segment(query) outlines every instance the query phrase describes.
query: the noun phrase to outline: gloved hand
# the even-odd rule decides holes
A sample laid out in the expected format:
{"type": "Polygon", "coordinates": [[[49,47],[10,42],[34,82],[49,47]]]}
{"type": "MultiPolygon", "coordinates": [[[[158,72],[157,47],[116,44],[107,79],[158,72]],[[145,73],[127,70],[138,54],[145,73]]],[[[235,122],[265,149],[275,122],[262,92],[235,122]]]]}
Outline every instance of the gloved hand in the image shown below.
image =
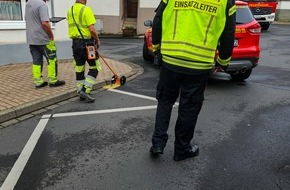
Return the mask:
{"type": "Polygon", "coordinates": [[[56,51],[56,48],[54,40],[50,40],[50,41],[47,45],[46,43],[46,48],[52,51],[56,51]]]}
{"type": "Polygon", "coordinates": [[[159,46],[161,45],[159,44],[155,44],[157,45],[152,44],[153,52],[155,56],[159,54],[160,50],[159,46]]]}
{"type": "Polygon", "coordinates": [[[160,67],[162,63],[162,56],[159,48],[158,50],[154,52],[154,61],[153,65],[160,67]]]}
{"type": "Polygon", "coordinates": [[[229,65],[224,66],[218,63],[218,61],[216,61],[215,64],[215,68],[220,68],[225,71],[227,70],[228,66],[229,65]]]}

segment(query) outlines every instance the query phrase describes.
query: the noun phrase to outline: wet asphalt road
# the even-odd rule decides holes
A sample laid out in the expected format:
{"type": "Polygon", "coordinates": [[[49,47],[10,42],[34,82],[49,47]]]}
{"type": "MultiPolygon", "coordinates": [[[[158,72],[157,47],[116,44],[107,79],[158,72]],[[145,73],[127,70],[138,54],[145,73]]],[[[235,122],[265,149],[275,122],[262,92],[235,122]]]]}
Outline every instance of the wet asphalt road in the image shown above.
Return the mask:
{"type": "Polygon", "coordinates": [[[142,39],[107,39],[103,41],[102,53],[108,57],[141,65],[144,69],[143,74],[117,89],[125,93],[130,92],[135,94],[122,94],[118,91],[102,91],[95,94],[96,102],[92,104],[84,104],[75,100],[51,110],[49,113],[42,113],[38,116],[11,126],[0,131],[0,185],[2,184],[31,134],[43,115],[52,114],[23,172],[16,185],[15,189],[25,190],[40,189],[54,190],[63,189],[108,189],[173,190],[180,189],[189,190],[193,189],[200,190],[283,190],[290,189],[290,144],[289,135],[290,120],[289,116],[290,110],[290,54],[289,25],[271,25],[269,31],[262,33],[261,42],[262,53],[259,66],[253,70],[252,75],[244,82],[233,82],[228,75],[218,74],[212,77],[206,90],[204,105],[197,124],[194,140],[200,147],[200,156],[180,162],[173,162],[174,126],[178,109],[173,109],[169,134],[169,140],[164,153],[160,158],[154,158],[150,157],[149,151],[154,123],[156,101],[154,100],[156,84],[158,80],[158,69],[151,64],[142,60],[142,39]],[[78,112],[76,116],[64,115],[78,112]],[[100,111],[89,114],[87,111],[100,111]]]}

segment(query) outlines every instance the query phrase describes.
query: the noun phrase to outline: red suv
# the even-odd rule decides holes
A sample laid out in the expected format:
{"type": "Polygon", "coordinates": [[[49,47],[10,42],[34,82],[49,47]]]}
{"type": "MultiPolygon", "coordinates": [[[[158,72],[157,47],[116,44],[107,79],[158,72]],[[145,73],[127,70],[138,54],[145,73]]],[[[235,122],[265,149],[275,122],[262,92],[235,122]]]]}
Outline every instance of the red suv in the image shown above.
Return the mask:
{"type": "MultiPolygon", "coordinates": [[[[240,1],[236,1],[237,12],[236,13],[236,27],[234,47],[232,57],[230,64],[228,68],[225,72],[231,75],[232,79],[236,81],[242,81],[246,79],[251,75],[252,69],[258,65],[258,63],[260,52],[260,38],[261,28],[259,24],[255,19],[253,15],[246,2],[240,1]]],[[[145,31],[143,50],[143,57],[145,61],[153,61],[154,57],[152,49],[152,20],[145,20],[144,25],[150,27],[145,31]]],[[[218,72],[222,72],[221,70],[218,72]]]]}

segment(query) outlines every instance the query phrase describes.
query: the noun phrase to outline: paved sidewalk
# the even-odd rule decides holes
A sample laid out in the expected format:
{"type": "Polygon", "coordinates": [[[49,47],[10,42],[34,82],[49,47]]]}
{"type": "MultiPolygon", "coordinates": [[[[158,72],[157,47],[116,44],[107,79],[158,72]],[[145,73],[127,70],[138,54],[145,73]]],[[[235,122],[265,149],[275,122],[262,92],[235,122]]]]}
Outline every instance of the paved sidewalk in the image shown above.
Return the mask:
{"type": "MultiPolygon", "coordinates": [[[[3,128],[19,121],[24,120],[47,110],[51,106],[66,100],[72,99],[77,96],[75,84],[75,75],[72,64],[72,60],[59,60],[58,67],[58,79],[66,81],[66,85],[59,87],[47,87],[36,89],[33,82],[31,67],[31,63],[21,63],[4,65],[0,65],[0,119],[0,128],[3,128]]],[[[143,72],[143,70],[140,66],[130,63],[123,63],[113,60],[105,58],[106,60],[118,76],[126,76],[127,80],[128,81],[134,78],[143,72]]],[[[93,88],[94,89],[93,93],[101,89],[105,85],[110,84],[110,80],[113,75],[108,66],[103,63],[100,58],[102,69],[97,78],[96,83],[93,88]]],[[[44,64],[43,76],[45,80],[47,77],[47,64],[45,62],[44,64]]]]}

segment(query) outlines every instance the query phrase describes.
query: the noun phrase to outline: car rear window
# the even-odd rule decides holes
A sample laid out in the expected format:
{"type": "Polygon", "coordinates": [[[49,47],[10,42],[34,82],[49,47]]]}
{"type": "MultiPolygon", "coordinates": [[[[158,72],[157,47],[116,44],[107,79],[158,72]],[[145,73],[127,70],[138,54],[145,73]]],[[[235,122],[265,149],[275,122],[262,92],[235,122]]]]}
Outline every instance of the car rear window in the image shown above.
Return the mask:
{"type": "Polygon", "coordinates": [[[248,6],[237,6],[236,9],[237,7],[236,14],[236,24],[246,24],[253,21],[254,19],[253,15],[248,6]]]}

